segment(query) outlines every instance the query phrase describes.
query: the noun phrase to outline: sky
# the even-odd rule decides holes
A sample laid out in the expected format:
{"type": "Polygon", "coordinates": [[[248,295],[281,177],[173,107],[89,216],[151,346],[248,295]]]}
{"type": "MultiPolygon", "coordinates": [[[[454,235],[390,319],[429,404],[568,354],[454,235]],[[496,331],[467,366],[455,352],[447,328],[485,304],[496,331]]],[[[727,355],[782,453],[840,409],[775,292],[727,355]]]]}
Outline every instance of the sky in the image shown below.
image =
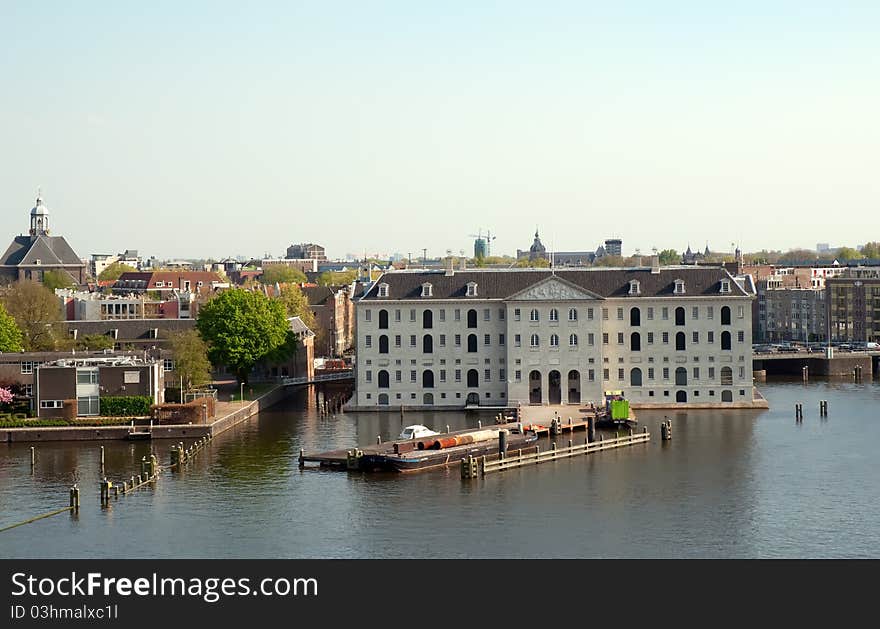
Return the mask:
{"type": "Polygon", "coordinates": [[[15,2],[0,0],[0,204],[3,230],[9,239],[25,230],[38,187],[52,214],[53,233],[64,235],[81,256],[133,249],[162,258],[282,255],[290,243],[317,242],[332,256],[397,253],[436,256],[473,250],[473,234],[492,231],[492,253],[511,254],[530,246],[536,226],[545,245],[558,251],[593,250],[608,237],[623,238],[624,255],[656,248],[769,249],[862,244],[880,238],[880,36],[880,2],[599,2],[509,1],[385,2],[381,1],[261,2],[15,2]]]}

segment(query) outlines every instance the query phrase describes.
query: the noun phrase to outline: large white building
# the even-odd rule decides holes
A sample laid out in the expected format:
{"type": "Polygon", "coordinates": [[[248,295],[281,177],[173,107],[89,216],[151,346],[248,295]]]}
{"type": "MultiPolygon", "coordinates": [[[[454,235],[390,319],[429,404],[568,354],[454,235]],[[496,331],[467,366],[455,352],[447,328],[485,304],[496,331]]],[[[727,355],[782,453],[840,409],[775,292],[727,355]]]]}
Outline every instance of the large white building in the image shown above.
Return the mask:
{"type": "Polygon", "coordinates": [[[602,403],[605,391],[621,391],[635,406],[753,404],[751,305],[753,290],[722,267],[660,266],[655,259],[652,267],[633,268],[469,270],[397,271],[384,274],[357,302],[356,394],[351,406],[358,408],[499,406],[602,403]]]}

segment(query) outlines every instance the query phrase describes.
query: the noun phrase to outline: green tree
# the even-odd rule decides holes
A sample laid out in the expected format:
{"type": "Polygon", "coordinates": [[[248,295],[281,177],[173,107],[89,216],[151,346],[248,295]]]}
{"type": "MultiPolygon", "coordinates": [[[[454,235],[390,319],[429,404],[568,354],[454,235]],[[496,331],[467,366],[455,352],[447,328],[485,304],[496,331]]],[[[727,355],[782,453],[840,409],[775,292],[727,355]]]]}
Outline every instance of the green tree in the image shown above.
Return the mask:
{"type": "Polygon", "coordinates": [[[315,319],[314,314],[310,307],[307,297],[297,285],[293,284],[289,284],[282,287],[281,293],[278,298],[284,305],[288,317],[300,317],[304,324],[315,332],[315,319]]]}
{"type": "Polygon", "coordinates": [[[355,281],[357,277],[357,270],[350,270],[348,271],[327,271],[321,274],[317,280],[317,284],[321,286],[333,286],[348,285],[355,281]]]}
{"type": "Polygon", "coordinates": [[[44,272],[42,282],[44,286],[50,290],[70,288],[75,286],[77,284],[70,275],[63,271],[50,270],[44,272]]]}
{"type": "Polygon", "coordinates": [[[203,338],[209,345],[209,358],[214,365],[226,365],[235,372],[240,382],[247,382],[248,376],[254,365],[287,342],[288,325],[284,303],[276,299],[270,299],[260,292],[234,289],[219,293],[201,308],[197,322],[197,328],[203,338]]]}
{"type": "Polygon", "coordinates": [[[211,381],[211,364],[208,358],[208,347],[197,330],[187,330],[171,335],[170,340],[170,346],[173,357],[176,375],[181,379],[186,390],[201,386],[211,381]]]}
{"type": "Polygon", "coordinates": [[[837,249],[835,257],[840,260],[854,260],[861,259],[865,256],[861,253],[855,249],[848,247],[842,247],[837,249]]]}
{"type": "Polygon", "coordinates": [[[105,349],[112,349],[115,345],[115,340],[110,336],[103,334],[91,334],[78,338],[75,343],[76,350],[82,350],[99,351],[105,349]]]}
{"type": "Polygon", "coordinates": [[[297,269],[284,265],[278,264],[274,264],[264,268],[259,281],[264,284],[287,283],[300,283],[308,281],[305,274],[297,269]]]}
{"type": "Polygon", "coordinates": [[[99,275],[97,279],[100,281],[116,281],[123,273],[130,272],[137,272],[137,269],[129,265],[119,262],[114,262],[103,270],[99,275]]]}
{"type": "Polygon", "coordinates": [[[0,303],[0,352],[19,352],[22,348],[22,333],[15,320],[7,311],[4,306],[0,303]]]}
{"type": "Polygon", "coordinates": [[[55,349],[58,332],[57,325],[61,318],[61,307],[59,299],[46,287],[34,281],[21,281],[8,288],[3,295],[2,302],[8,312],[15,320],[21,332],[24,349],[34,351],[55,349]]]}
{"type": "Polygon", "coordinates": [[[624,266],[624,259],[620,256],[606,255],[597,259],[595,263],[596,266],[607,267],[620,267],[624,266]]]}
{"type": "Polygon", "coordinates": [[[517,260],[514,266],[518,268],[549,268],[550,264],[548,259],[542,258],[537,258],[533,260],[529,260],[528,258],[521,258],[517,260]]]}
{"type": "Polygon", "coordinates": [[[778,259],[778,263],[788,264],[808,261],[813,262],[817,259],[817,255],[815,251],[804,249],[794,249],[788,251],[780,256],[778,259]]]}
{"type": "Polygon", "coordinates": [[[865,244],[862,248],[862,254],[865,258],[869,258],[873,259],[880,258],[880,242],[873,241],[865,244]]]}
{"type": "Polygon", "coordinates": [[[666,249],[659,252],[659,261],[661,265],[670,265],[679,264],[681,261],[681,257],[676,250],[672,249],[666,249]]]}

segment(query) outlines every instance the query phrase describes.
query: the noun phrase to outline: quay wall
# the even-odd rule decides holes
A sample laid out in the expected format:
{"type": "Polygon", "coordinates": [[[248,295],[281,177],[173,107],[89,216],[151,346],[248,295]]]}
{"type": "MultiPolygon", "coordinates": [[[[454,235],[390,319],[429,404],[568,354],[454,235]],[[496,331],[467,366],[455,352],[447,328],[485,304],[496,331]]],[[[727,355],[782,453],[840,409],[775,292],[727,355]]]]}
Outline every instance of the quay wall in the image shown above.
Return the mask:
{"type": "MultiPolygon", "coordinates": [[[[220,418],[209,424],[163,425],[153,425],[152,430],[152,439],[198,439],[206,436],[213,437],[250,418],[282,400],[292,393],[293,386],[278,386],[256,399],[244,405],[239,409],[220,418]]],[[[103,427],[97,426],[71,426],[49,427],[17,428],[0,429],[0,443],[7,442],[81,441],[106,440],[126,440],[131,427],[124,425],[103,427]]]]}
{"type": "Polygon", "coordinates": [[[849,356],[842,356],[829,359],[823,356],[815,356],[805,355],[801,357],[794,357],[782,359],[772,359],[762,360],[756,357],[753,362],[755,370],[763,370],[768,375],[789,375],[800,376],[803,372],[803,367],[807,367],[808,375],[823,376],[852,376],[854,369],[858,366],[862,368],[862,377],[869,379],[873,376],[872,365],[874,361],[870,355],[849,356]]]}

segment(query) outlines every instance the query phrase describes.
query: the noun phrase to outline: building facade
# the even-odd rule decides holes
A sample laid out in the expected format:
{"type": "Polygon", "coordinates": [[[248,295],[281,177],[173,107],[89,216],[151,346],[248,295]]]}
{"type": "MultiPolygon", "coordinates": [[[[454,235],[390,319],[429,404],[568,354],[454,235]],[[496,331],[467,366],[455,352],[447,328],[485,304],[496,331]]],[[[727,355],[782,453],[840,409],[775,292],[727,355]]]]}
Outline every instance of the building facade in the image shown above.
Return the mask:
{"type": "Polygon", "coordinates": [[[659,267],[655,260],[653,266],[627,269],[529,270],[402,271],[384,274],[356,304],[356,392],[353,405],[363,409],[406,406],[461,408],[468,406],[499,406],[602,403],[606,391],[622,391],[632,403],[645,406],[675,403],[692,406],[737,402],[747,405],[753,402],[751,304],[753,297],[722,267],[659,267]]]}
{"type": "Polygon", "coordinates": [[[313,243],[301,243],[299,244],[293,244],[287,248],[286,254],[286,258],[291,259],[312,259],[320,261],[327,260],[324,247],[313,243]]]}
{"type": "Polygon", "coordinates": [[[826,279],[827,302],[827,314],[830,326],[831,341],[848,342],[880,342],[880,267],[848,269],[842,276],[826,279]]]}
{"type": "Polygon", "coordinates": [[[341,357],[350,350],[354,344],[354,307],[351,297],[351,287],[304,286],[301,290],[307,298],[311,309],[315,317],[315,351],[318,356],[331,357],[341,357]]]}

